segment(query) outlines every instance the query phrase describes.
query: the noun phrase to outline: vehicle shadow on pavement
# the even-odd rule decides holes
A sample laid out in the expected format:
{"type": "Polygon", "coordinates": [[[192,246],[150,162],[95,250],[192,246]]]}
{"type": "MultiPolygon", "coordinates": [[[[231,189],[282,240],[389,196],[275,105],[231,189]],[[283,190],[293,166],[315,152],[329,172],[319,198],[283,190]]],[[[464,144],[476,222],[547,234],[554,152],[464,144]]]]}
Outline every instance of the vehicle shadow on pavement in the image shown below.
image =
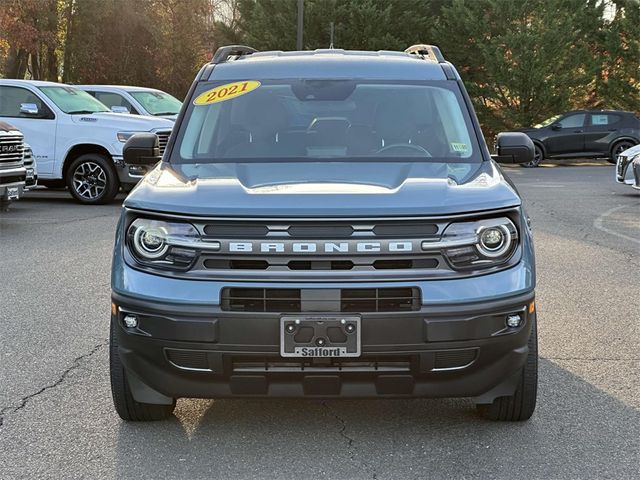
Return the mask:
{"type": "Polygon", "coordinates": [[[631,478],[637,475],[640,456],[637,440],[640,429],[640,412],[547,360],[541,359],[538,407],[533,419],[524,423],[494,423],[480,418],[469,400],[458,400],[184,400],[180,402],[171,421],[148,424],[121,424],[117,446],[115,478],[296,478],[510,478],[526,472],[526,478],[631,478]]]}

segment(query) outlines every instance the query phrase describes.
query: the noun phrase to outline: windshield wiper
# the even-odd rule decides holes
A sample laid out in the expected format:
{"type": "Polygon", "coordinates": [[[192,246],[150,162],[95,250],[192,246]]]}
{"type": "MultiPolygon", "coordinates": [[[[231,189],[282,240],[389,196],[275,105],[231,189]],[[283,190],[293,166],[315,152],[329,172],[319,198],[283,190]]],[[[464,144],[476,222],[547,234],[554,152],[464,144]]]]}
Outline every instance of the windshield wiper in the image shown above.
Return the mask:
{"type": "Polygon", "coordinates": [[[176,112],[158,112],[160,113],[156,113],[152,114],[155,116],[168,115],[175,115],[178,113],[176,112]]]}

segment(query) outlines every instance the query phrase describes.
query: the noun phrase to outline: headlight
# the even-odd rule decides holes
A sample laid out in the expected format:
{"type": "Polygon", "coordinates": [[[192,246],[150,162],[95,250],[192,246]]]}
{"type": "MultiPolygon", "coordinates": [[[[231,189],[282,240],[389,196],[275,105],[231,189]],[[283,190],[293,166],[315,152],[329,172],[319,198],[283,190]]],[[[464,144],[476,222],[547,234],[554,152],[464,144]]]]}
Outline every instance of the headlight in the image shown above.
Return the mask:
{"type": "Polygon", "coordinates": [[[127,247],[137,262],[143,265],[159,268],[185,270],[191,267],[201,250],[220,250],[220,242],[206,242],[202,240],[197,230],[193,225],[186,223],[168,222],[142,218],[138,218],[129,227],[127,233],[127,247]]]}
{"type": "MultiPolygon", "coordinates": [[[[440,241],[432,244],[434,246],[440,246],[445,257],[455,269],[472,269],[493,267],[507,262],[513,254],[518,244],[518,232],[512,221],[507,217],[488,219],[471,222],[452,223],[446,228],[440,241]]],[[[423,249],[429,249],[430,242],[423,242],[423,249]]]]}
{"type": "Polygon", "coordinates": [[[149,133],[147,132],[117,132],[117,138],[120,142],[124,143],[132,136],[139,133],[149,133]]]}

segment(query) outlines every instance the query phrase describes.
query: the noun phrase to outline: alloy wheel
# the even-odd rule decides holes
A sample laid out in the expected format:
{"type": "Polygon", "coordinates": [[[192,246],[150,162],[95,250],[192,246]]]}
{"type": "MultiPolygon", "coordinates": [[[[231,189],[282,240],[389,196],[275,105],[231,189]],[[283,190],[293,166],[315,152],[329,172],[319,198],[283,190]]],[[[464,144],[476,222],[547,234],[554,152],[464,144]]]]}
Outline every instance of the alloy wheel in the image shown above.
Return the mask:
{"type": "Polygon", "coordinates": [[[104,192],[107,186],[107,174],[101,166],[94,162],[84,162],[77,166],[73,174],[72,180],[74,189],[79,196],[87,200],[94,200],[100,197],[104,192]]]}
{"type": "Polygon", "coordinates": [[[624,151],[634,146],[634,144],[630,142],[623,141],[616,145],[616,146],[613,153],[614,153],[614,159],[624,151]]]}

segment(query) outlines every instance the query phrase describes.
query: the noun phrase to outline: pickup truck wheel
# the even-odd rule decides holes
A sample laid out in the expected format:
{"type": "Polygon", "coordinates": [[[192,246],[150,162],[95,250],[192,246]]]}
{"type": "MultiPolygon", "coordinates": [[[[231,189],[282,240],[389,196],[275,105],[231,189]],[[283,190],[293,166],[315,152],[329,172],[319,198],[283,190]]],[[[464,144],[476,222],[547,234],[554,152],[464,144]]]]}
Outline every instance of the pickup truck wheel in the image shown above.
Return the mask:
{"type": "Polygon", "coordinates": [[[495,399],[492,404],[486,405],[478,405],[479,412],[489,419],[501,421],[524,421],[529,419],[535,410],[537,394],[538,374],[538,362],[537,331],[536,322],[534,318],[531,327],[531,332],[528,344],[529,352],[524,366],[521,375],[519,383],[514,395],[495,399]]]}
{"type": "Polygon", "coordinates": [[[66,178],[66,182],[72,196],[81,203],[86,204],[104,204],[112,201],[119,189],[119,181],[111,159],[102,154],[90,153],[79,156],[72,162],[67,171],[66,178]]]}
{"type": "Polygon", "coordinates": [[[172,405],[158,405],[141,403],[136,401],[133,397],[127,379],[127,374],[123,366],[119,357],[117,339],[115,333],[116,326],[112,320],[110,332],[110,375],[112,394],[114,405],[117,413],[123,420],[130,421],[154,421],[166,419],[172,414],[176,404],[175,399],[172,405]]]}

